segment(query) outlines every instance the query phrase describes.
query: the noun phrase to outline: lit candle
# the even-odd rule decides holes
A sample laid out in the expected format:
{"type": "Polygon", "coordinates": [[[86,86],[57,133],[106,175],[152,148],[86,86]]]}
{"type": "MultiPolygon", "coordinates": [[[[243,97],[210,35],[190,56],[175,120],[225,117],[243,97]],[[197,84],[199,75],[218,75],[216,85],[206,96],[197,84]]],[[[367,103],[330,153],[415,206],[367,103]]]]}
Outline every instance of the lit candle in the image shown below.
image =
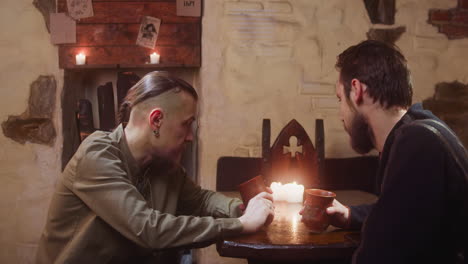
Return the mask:
{"type": "Polygon", "coordinates": [[[76,65],[84,65],[86,60],[86,55],[84,53],[80,53],[76,55],[76,65]]]}
{"type": "Polygon", "coordinates": [[[304,187],[305,186],[296,184],[296,182],[290,183],[283,185],[279,182],[272,182],[271,186],[269,187],[272,189],[273,193],[273,197],[274,201],[285,201],[291,203],[302,203],[303,199],[304,187]]]}
{"type": "Polygon", "coordinates": [[[158,64],[160,59],[160,55],[155,52],[154,51],[151,55],[150,53],[150,63],[153,64],[158,64]]]}

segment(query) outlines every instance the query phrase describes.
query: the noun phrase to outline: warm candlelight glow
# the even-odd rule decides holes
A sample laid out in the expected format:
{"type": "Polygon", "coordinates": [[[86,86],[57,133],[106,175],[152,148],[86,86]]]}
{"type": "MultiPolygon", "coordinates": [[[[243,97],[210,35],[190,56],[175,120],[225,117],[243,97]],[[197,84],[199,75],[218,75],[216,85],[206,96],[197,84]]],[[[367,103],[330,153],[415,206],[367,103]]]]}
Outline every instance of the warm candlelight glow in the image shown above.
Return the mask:
{"type": "Polygon", "coordinates": [[[270,186],[273,192],[273,198],[275,202],[278,201],[285,201],[291,203],[302,203],[303,201],[304,186],[302,185],[298,185],[296,182],[284,184],[284,185],[279,182],[272,182],[270,186]]]}
{"type": "Polygon", "coordinates": [[[84,53],[80,53],[76,55],[76,65],[84,65],[86,60],[86,55],[84,53]]]}
{"type": "Polygon", "coordinates": [[[154,52],[151,54],[150,55],[150,63],[153,64],[158,64],[160,59],[160,55],[158,53],[154,52]]]}

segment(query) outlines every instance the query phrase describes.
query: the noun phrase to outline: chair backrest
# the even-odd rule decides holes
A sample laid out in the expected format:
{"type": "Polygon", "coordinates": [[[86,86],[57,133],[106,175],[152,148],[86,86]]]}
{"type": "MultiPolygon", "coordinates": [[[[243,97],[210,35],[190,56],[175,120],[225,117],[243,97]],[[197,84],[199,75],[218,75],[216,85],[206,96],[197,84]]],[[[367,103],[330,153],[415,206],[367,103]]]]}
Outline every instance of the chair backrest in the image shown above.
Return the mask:
{"type": "Polygon", "coordinates": [[[262,174],[266,177],[267,185],[274,181],[278,182],[287,183],[295,181],[299,184],[303,184],[307,188],[311,188],[320,184],[320,173],[323,172],[322,165],[324,154],[324,143],[323,120],[317,120],[316,125],[316,140],[317,149],[313,144],[304,128],[294,119],[289,122],[281,131],[271,147],[269,145],[270,127],[270,123],[268,119],[264,119],[262,132],[263,142],[262,150],[263,164],[262,174]]]}

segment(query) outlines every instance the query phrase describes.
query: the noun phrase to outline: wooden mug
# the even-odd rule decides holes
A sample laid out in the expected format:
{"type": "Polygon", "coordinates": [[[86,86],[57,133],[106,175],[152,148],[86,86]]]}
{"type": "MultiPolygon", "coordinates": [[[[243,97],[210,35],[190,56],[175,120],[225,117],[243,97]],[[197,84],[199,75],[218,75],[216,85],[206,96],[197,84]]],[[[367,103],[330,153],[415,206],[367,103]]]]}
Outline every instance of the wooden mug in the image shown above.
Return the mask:
{"type": "Polygon", "coordinates": [[[267,192],[267,188],[264,182],[264,178],[260,175],[259,175],[243,183],[238,186],[238,189],[241,195],[244,205],[247,206],[248,202],[254,197],[258,194],[262,192],[267,192]]]}

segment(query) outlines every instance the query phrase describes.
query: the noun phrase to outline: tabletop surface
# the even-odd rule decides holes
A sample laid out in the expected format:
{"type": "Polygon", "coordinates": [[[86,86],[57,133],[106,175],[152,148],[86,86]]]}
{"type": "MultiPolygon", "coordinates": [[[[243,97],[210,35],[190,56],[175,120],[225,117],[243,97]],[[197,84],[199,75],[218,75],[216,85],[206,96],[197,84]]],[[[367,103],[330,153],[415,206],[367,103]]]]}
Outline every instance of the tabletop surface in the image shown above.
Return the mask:
{"type": "MultiPolygon", "coordinates": [[[[358,245],[358,238],[359,232],[347,230],[343,230],[330,226],[324,233],[316,234],[309,232],[307,228],[301,221],[301,216],[298,214],[302,206],[300,203],[290,203],[280,202],[275,204],[275,218],[272,224],[253,234],[239,236],[227,238],[217,243],[217,248],[218,252],[221,256],[243,258],[260,260],[289,261],[319,260],[323,259],[346,258],[350,258],[358,245]]],[[[337,196],[337,200],[346,205],[352,205],[375,202],[377,198],[375,195],[360,191],[351,190],[349,191],[336,191],[337,196]]],[[[236,196],[239,194],[233,193],[224,193],[229,196],[236,196]]]]}

